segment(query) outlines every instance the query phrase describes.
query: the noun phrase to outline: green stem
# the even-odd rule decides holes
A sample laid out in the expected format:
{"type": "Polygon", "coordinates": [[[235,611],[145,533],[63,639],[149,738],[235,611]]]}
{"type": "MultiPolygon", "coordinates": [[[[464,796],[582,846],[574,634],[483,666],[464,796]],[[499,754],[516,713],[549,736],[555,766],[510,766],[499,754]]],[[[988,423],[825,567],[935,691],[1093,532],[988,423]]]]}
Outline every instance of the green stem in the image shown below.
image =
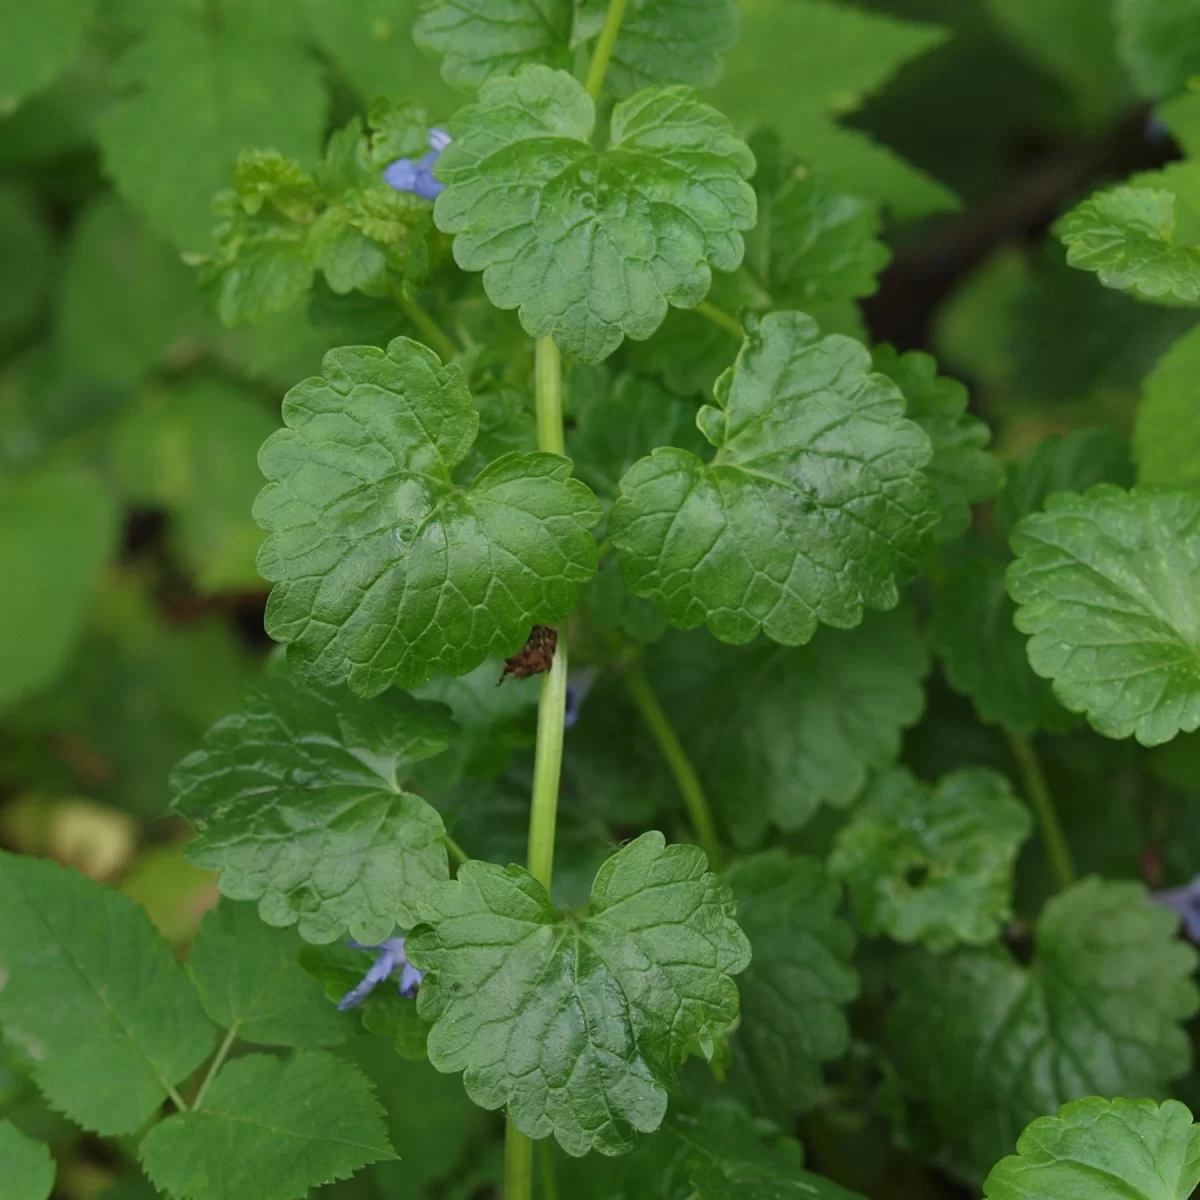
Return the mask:
{"type": "Polygon", "coordinates": [[[626,0],[610,0],[605,22],[598,39],[589,68],[585,86],[587,91],[594,101],[599,101],[605,76],[618,35],[626,6],[626,0]]]}
{"type": "Polygon", "coordinates": [[[541,1184],[541,1200],[558,1200],[558,1193],[552,1143],[550,1139],[546,1138],[538,1141],[539,1161],[539,1173],[541,1184]]]}
{"type": "Polygon", "coordinates": [[[449,853],[458,865],[462,865],[469,861],[469,857],[466,853],[450,835],[444,833],[443,841],[449,853]]]}
{"type": "Polygon", "coordinates": [[[236,1038],[238,1027],[236,1023],[228,1030],[225,1038],[211,1063],[193,1103],[193,1110],[199,1110],[209,1087],[227,1056],[236,1038]]]}
{"type": "Polygon", "coordinates": [[[533,1177],[533,1141],[519,1131],[509,1118],[506,1131],[504,1163],[504,1200],[531,1200],[533,1177]]]}
{"type": "MultiPolygon", "coordinates": [[[[559,784],[563,749],[568,666],[566,627],[559,628],[555,652],[549,671],[542,676],[529,827],[528,870],[550,892],[552,876],[559,784]]],[[[560,350],[549,336],[537,339],[535,361],[535,400],[539,450],[560,454],[565,452],[563,416],[563,385],[560,350]]],[[[504,1200],[532,1200],[533,1149],[532,1140],[519,1131],[509,1117],[506,1132],[504,1200]]]]}
{"type": "Polygon", "coordinates": [[[1070,887],[1076,880],[1076,873],[1069,847],[1056,811],[1055,805],[1034,746],[1029,738],[1006,731],[1009,746],[1020,770],[1027,795],[1033,805],[1052,870],[1060,890],[1070,887]]]}
{"type": "Polygon", "coordinates": [[[709,805],[699,778],[639,663],[633,662],[625,668],[624,677],[628,689],[670,769],[685,803],[696,837],[707,854],[711,868],[719,873],[723,864],[723,856],[709,805]]]}
{"type": "Polygon", "coordinates": [[[737,318],[709,301],[702,301],[695,307],[695,311],[729,332],[740,341],[746,338],[745,328],[737,318]]]}
{"type": "Polygon", "coordinates": [[[405,292],[402,286],[398,286],[392,290],[396,302],[417,327],[431,348],[435,350],[445,363],[450,362],[460,351],[450,338],[437,324],[419,303],[405,292]]]}

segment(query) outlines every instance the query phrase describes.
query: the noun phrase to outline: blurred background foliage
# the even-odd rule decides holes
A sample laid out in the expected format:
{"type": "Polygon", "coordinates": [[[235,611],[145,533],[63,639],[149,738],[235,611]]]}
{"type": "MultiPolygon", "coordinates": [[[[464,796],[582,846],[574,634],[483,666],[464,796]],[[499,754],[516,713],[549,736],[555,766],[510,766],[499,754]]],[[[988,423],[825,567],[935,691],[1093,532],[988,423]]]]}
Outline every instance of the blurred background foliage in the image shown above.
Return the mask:
{"type": "MultiPolygon", "coordinates": [[[[186,864],[181,823],[164,818],[167,772],[213,721],[233,710],[270,653],[260,627],[266,590],[255,572],[257,448],[279,421],[279,398],[336,343],[386,340],[404,326],[385,306],[317,289],[313,301],[254,326],[224,329],[207,310],[188,257],[209,248],[210,204],[244,145],[273,146],[311,166],[326,135],[381,94],[420,103],[436,122],[461,103],[408,38],[416,0],[56,0],[69,20],[42,22],[31,4],[15,39],[0,33],[0,844],[56,858],[133,895],[182,951],[217,892],[212,877],[186,864]]],[[[964,379],[1004,458],[1014,463],[1049,433],[1109,431],[1113,479],[1129,473],[1123,444],[1143,379],[1197,312],[1141,304],[1067,268],[1049,222],[1096,185],[1175,158],[1179,151],[1118,60],[1109,0],[859,0],[858,12],[889,17],[874,57],[828,45],[821,36],[822,0],[743,0],[743,36],[711,98],[743,126],[766,121],[794,153],[813,156],[839,185],[878,206],[894,256],[873,297],[829,316],[830,325],[936,353],[945,372],[964,379]]],[[[1193,736],[1147,755],[1073,725],[1045,745],[1048,770],[1082,871],[1180,884],[1200,869],[1200,805],[1180,803],[1196,793],[1200,747],[1193,736]]],[[[335,1190],[343,1197],[484,1195],[498,1168],[494,1118],[467,1102],[457,1079],[349,1044],[386,1098],[398,1146],[421,1145],[419,1164],[374,1169],[335,1190]]],[[[599,849],[652,818],[670,829],[674,792],[616,698],[568,737],[559,884],[569,900],[587,884],[599,849]]],[[[495,692],[490,671],[438,690],[477,735],[478,760],[431,784],[475,853],[504,859],[522,854],[532,712],[529,691],[495,692]]],[[[879,1135],[897,1115],[887,1067],[864,1044],[833,1072],[823,1106],[802,1129],[814,1168],[887,1200],[963,1193],[879,1135]]],[[[72,1200],[136,1200],[151,1193],[125,1169],[119,1147],[95,1144],[47,1109],[24,1079],[18,1047],[0,1047],[0,1113],[53,1146],[61,1161],[59,1192],[72,1200]]],[[[927,778],[966,764],[1007,763],[1004,739],[936,674],[925,719],[909,735],[903,757],[927,778]]],[[[723,364],[719,333],[674,315],[679,335],[622,355],[684,397],[707,385],[678,364],[703,359],[706,381],[723,364]]],[[[454,298],[456,320],[484,343],[519,337],[510,318],[487,311],[477,287],[454,298]]],[[[1022,857],[1017,911],[1028,919],[1050,888],[1036,839],[1022,857]]],[[[867,945],[859,1033],[870,1034],[871,996],[885,986],[888,953],[867,945]]],[[[790,842],[823,853],[845,813],[827,807],[790,842]]],[[[653,662],[687,692],[687,636],[669,636],[653,662]]],[[[573,385],[578,416],[586,413],[586,372],[573,385]]],[[[920,1150],[925,1132],[913,1126],[901,1140],[920,1150]]]]}

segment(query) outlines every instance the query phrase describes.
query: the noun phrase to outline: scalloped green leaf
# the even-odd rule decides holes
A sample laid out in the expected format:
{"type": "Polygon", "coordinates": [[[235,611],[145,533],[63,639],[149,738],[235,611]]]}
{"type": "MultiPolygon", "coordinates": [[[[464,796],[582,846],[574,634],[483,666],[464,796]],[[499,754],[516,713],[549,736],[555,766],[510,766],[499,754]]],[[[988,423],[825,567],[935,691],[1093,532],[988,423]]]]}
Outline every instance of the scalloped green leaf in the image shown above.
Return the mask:
{"type": "Polygon", "coordinates": [[[144,1138],[138,1150],[141,1163],[155,1186],[180,1200],[297,1200],[317,1185],[346,1178],[367,1164],[397,1158],[387,1138],[382,1109],[369,1082],[353,1065],[322,1051],[310,1051],[285,1060],[255,1053],[224,1065],[197,1109],[176,1114],[157,1124],[144,1138]]]}
{"type": "Polygon", "coordinates": [[[889,1017],[889,1039],[905,1087],[926,1101],[939,1128],[981,1173],[1012,1148],[1021,1130],[1036,1117],[1057,1111],[1063,1103],[1090,1095],[1158,1096],[1192,1064],[1191,1041],[1183,1024],[1200,1009],[1200,994],[1192,977],[1198,963],[1197,951],[1177,938],[1178,916],[1151,903],[1142,885],[1089,878],[1047,902],[1035,930],[1036,955],[1030,967],[1020,966],[1005,949],[965,950],[943,957],[913,952],[895,974],[897,1000],[889,1017]]]}
{"type": "Polygon", "coordinates": [[[0,981],[0,1019],[7,1037],[29,1055],[32,1075],[51,1106],[85,1128],[106,1136],[136,1132],[161,1106],[171,1090],[200,1065],[213,1048],[215,1033],[182,969],[174,962],[169,944],[154,930],[145,911],[125,896],[52,862],[0,852],[0,981]]]}
{"type": "Polygon", "coordinates": [[[257,901],[259,914],[269,926],[297,925],[303,939],[320,944],[348,936],[371,945],[415,924],[417,898],[449,875],[442,820],[422,798],[402,790],[413,763],[445,750],[455,727],[441,706],[417,702],[397,691],[371,701],[312,687],[285,675],[249,692],[244,711],[222,719],[208,731],[203,748],[185,757],[171,774],[172,808],[190,821],[197,831],[187,854],[196,865],[220,872],[220,888],[229,899],[257,901]]]}
{"type": "Polygon", "coordinates": [[[715,1042],[738,1018],[737,990],[732,977],[748,966],[750,947],[734,919],[734,901],[726,884],[707,870],[704,852],[695,846],[666,845],[662,834],[650,831],[620,849],[598,871],[586,913],[556,914],[543,887],[522,868],[472,861],[459,868],[457,879],[432,892],[422,904],[423,923],[405,945],[411,962],[428,972],[418,994],[418,1012],[434,1022],[428,1041],[430,1061],[442,1072],[463,1071],[467,1093],[487,1109],[506,1107],[510,1119],[531,1138],[553,1134],[568,1154],[621,1154],[632,1148],[635,1132],[653,1132],[665,1118],[666,1085],[689,1052],[714,1053],[715,1042]]]}
{"type": "Polygon", "coordinates": [[[259,572],[273,584],[265,621],[270,636],[289,645],[289,658],[322,683],[346,682],[359,695],[375,695],[392,685],[417,686],[438,671],[463,674],[490,656],[507,657],[524,645],[533,624],[555,624],[573,609],[579,585],[595,574],[597,546],[590,532],[602,511],[587,486],[571,478],[570,460],[550,453],[506,453],[480,472],[469,489],[455,485],[451,472],[469,453],[480,423],[461,370],[416,342],[399,337],[385,351],[372,347],[345,347],[325,356],[323,374],[291,389],[282,406],[287,427],[266,440],[258,464],[269,481],[255,502],[255,517],[269,535],[258,556],[259,572]]]}
{"type": "Polygon", "coordinates": [[[1158,362],[1143,384],[1142,397],[1137,409],[1133,438],[1138,484],[1184,489],[1200,488],[1200,329],[1194,329],[1181,337],[1158,362]]]}
{"type": "Polygon", "coordinates": [[[1090,1097],[1063,1106],[1056,1116],[1041,1117],[1026,1128],[1017,1141],[1017,1153],[1002,1160],[993,1168],[984,1184],[985,1200],[1068,1200],[1189,1200],[1200,1181],[1200,1128],[1193,1124],[1191,1111],[1174,1099],[1159,1105],[1151,1100],[1105,1099],[1090,1097]]]}
{"type": "Polygon", "coordinates": [[[828,879],[823,865],[816,859],[795,857],[776,849],[741,861],[730,868],[725,877],[737,901],[737,918],[751,945],[752,962],[739,979],[741,1017],[733,1042],[732,1084],[754,1101],[754,1108],[788,1125],[795,1110],[812,1107],[821,1089],[821,1064],[842,1056],[851,1044],[845,1008],[858,996],[859,978],[851,963],[856,941],[851,927],[838,915],[842,890],[828,879]]]}
{"type": "Polygon", "coordinates": [[[594,150],[595,105],[582,86],[566,72],[528,65],[513,77],[500,76],[484,84],[478,103],[461,110],[450,123],[454,139],[437,161],[437,177],[447,185],[434,206],[437,226],[454,237],[454,258],[464,270],[481,271],[488,296],[501,309],[518,309],[523,328],[533,336],[552,335],[563,351],[583,362],[599,362],[627,338],[645,340],[660,326],[669,306],[694,307],[709,290],[713,270],[734,271],[743,259],[743,231],[754,225],[753,155],[735,136],[728,120],[685,88],[647,89],[618,104],[612,114],[608,149],[594,150]]]}
{"type": "Polygon", "coordinates": [[[960,537],[970,526],[972,505],[997,495],[1004,483],[1004,469],[999,459],[987,449],[992,434],[985,423],[967,412],[969,399],[966,387],[956,380],[938,374],[934,357],[915,350],[900,355],[891,345],[879,344],[872,348],[872,368],[890,378],[904,393],[906,416],[926,433],[934,450],[925,472],[938,494],[942,515],[935,535],[940,542],[960,537]]]}
{"type": "Polygon", "coordinates": [[[1012,914],[1013,875],[1017,854],[1033,829],[1027,808],[1016,798],[1006,777],[983,767],[962,769],[942,777],[933,788],[923,784],[904,768],[890,771],[875,779],[852,819],[839,833],[828,863],[831,876],[846,884],[861,928],[866,935],[884,934],[901,943],[919,942],[936,953],[960,944],[983,945],[996,939],[1012,914]]]}
{"type": "Polygon", "coordinates": [[[664,447],[634,465],[625,475],[608,524],[627,585],[634,594],[653,599],[676,627],[706,626],[718,639],[740,645],[762,633],[786,646],[806,643],[821,623],[844,629],[860,624],[865,609],[889,609],[899,601],[898,580],[916,574],[939,518],[937,495],[923,471],[933,452],[925,432],[904,417],[904,396],[890,380],[870,372],[870,356],[862,345],[839,335],[821,339],[815,321],[800,313],[778,312],[752,323],[736,365],[715,386],[716,405],[702,408],[697,423],[717,452],[708,463],[683,450],[664,447]]]}
{"type": "Polygon", "coordinates": [[[55,1182],[56,1166],[47,1145],[28,1136],[8,1120],[0,1120],[0,1178],[4,1179],[6,1200],[49,1200],[55,1182]]]}
{"type": "Polygon", "coordinates": [[[1103,285],[1149,300],[1171,299],[1189,304],[1200,303],[1200,246],[1184,243],[1177,239],[1177,197],[1171,191],[1146,187],[1123,187],[1094,195],[1060,219],[1055,229],[1067,249],[1067,261],[1072,267],[1095,272],[1103,285]]]}
{"type": "Polygon", "coordinates": [[[1017,558],[1007,571],[1007,587],[1017,605],[1016,627],[1030,636],[1029,660],[1037,674],[1052,680],[1056,697],[1071,711],[1085,713],[1096,731],[1113,738],[1134,737],[1149,747],[1200,727],[1200,604],[1200,493],[1128,491],[1102,483],[1081,495],[1066,492],[1050,497],[1045,511],[1020,520],[1010,539],[1017,558]]]}
{"type": "Polygon", "coordinates": [[[791,650],[763,643],[743,649],[716,648],[700,642],[701,668],[672,686],[670,659],[663,661],[665,699],[684,713],[681,726],[726,826],[739,846],[758,844],[771,824],[789,832],[805,825],[823,804],[845,808],[861,793],[871,772],[889,765],[899,753],[902,731],[919,720],[926,704],[922,683],[930,662],[910,609],[905,606],[888,614],[870,614],[859,628],[850,631],[822,630],[808,646],[791,650]]]}

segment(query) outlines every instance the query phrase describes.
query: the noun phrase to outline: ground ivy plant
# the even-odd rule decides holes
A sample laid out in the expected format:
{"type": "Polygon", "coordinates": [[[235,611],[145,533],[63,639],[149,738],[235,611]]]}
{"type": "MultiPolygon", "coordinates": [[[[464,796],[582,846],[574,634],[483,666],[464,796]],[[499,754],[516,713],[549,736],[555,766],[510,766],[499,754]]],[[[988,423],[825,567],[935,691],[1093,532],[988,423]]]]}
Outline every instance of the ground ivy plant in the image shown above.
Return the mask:
{"type": "MultiPolygon", "coordinates": [[[[837,116],[859,107],[890,72],[940,41],[937,29],[820,0],[356,0],[349,2],[58,0],[42,9],[0,0],[0,110],[20,112],[66,71],[87,97],[105,54],[114,71],[87,119],[88,167],[115,185],[75,232],[54,342],[20,367],[30,377],[78,358],[108,391],[137,391],[102,414],[0,408],[0,750],[17,747],[0,780],[111,797],[144,819],[163,877],[197,879],[197,912],[170,920],[145,873],[110,887],[56,843],[20,854],[30,821],[1,819],[0,1198],[96,1197],[67,1148],[85,1134],[109,1200],[378,1200],[385,1197],[702,1200],[950,1196],[947,1180],[993,1200],[1187,1200],[1200,1184],[1200,1130],[1193,1122],[1199,868],[1200,576],[1200,6],[1189,0],[1115,0],[1085,59],[1057,53],[1054,5],[988,3],[989,19],[1094,113],[1120,70],[1183,156],[1072,201],[1054,226],[1063,279],[1176,338],[1145,378],[1128,438],[1054,417],[998,446],[967,391],[927,352],[871,343],[859,307],[891,259],[884,222],[953,208],[950,190],[837,116]],[[275,648],[254,660],[207,625],[176,641],[153,612],[182,573],[204,598],[268,594],[261,621],[275,648]],[[121,514],[164,511],[172,574],[131,586],[121,514]],[[1112,797],[1132,793],[1138,816],[1111,872],[1096,837],[1112,797]],[[880,1193],[856,1159],[903,1161],[880,1193]],[[52,785],[39,766],[57,754],[77,773],[52,785]]],[[[987,289],[957,311],[950,339],[1015,364],[1017,351],[965,333],[979,305],[999,323],[1000,302],[987,289]]]]}

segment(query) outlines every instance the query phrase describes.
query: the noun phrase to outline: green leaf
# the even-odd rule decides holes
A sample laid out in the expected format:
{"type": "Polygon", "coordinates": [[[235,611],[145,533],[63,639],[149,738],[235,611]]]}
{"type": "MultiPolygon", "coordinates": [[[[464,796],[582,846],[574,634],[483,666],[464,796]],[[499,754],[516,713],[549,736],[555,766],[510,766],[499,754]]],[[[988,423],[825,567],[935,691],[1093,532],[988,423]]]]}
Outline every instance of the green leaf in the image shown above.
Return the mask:
{"type": "Polygon", "coordinates": [[[53,465],[19,477],[0,478],[0,592],[0,704],[9,703],[49,683],[63,670],[79,635],[98,576],[115,549],[118,535],[118,516],[112,496],[100,480],[79,466],[53,465]]]}
{"type": "Polygon", "coordinates": [[[1114,12],[1118,31],[1118,49],[1141,94],[1153,98],[1162,97],[1182,89],[1192,76],[1200,74],[1200,0],[1115,0],[1114,12]]]}
{"type": "Polygon", "coordinates": [[[1053,434],[1047,437],[1010,470],[1006,485],[993,507],[994,520],[1001,531],[1009,535],[1021,518],[1042,511],[1050,496],[1060,492],[1084,492],[1096,484],[1105,483],[1128,488],[1135,481],[1127,440],[1110,430],[1101,428],[1081,428],[1064,436],[1053,434]]]}
{"type": "Polygon", "coordinates": [[[944,29],[819,0],[742,0],[742,37],[726,58],[722,81],[712,93],[713,103],[741,128],[752,127],[767,113],[788,148],[816,166],[847,192],[891,206],[898,216],[909,217],[954,208],[958,202],[951,191],[861,132],[840,127],[833,118],[854,112],[904,64],[930,51],[947,37],[944,29]]]}
{"type": "Polygon", "coordinates": [[[760,289],[773,299],[774,306],[799,308],[811,313],[814,307],[873,294],[878,286],[877,277],[891,259],[891,251],[878,237],[882,225],[875,205],[838,187],[825,174],[802,163],[773,131],[759,131],[747,140],[758,166],[752,181],[758,201],[759,223],[747,234],[745,268],[760,289]]]}
{"type": "Polygon", "coordinates": [[[1183,1023],[1200,1009],[1200,996],[1191,977],[1197,966],[1197,952],[1176,937],[1177,915],[1151,903],[1142,885],[1089,878],[1049,901],[1035,928],[1036,955],[1030,967],[1020,966],[1003,950],[964,950],[943,958],[913,953],[895,976],[897,1000],[889,1019],[890,1041],[907,1088],[927,1101],[938,1125],[982,1172],[1013,1146],[1021,1130],[1037,1116],[1056,1111],[1065,1102],[1089,1095],[1160,1096],[1168,1081],[1187,1072],[1193,1053],[1183,1023]]]}
{"type": "Polygon", "coordinates": [[[1137,410],[1133,439],[1133,452],[1137,464],[1138,484],[1183,489],[1200,488],[1200,393],[1196,384],[1200,374],[1200,327],[1182,336],[1158,363],[1143,384],[1143,395],[1137,410]]]}
{"type": "Polygon", "coordinates": [[[1027,639],[1014,627],[1015,606],[1006,589],[1005,570],[1011,560],[1001,543],[979,539],[966,544],[961,551],[944,561],[932,581],[931,619],[928,628],[931,646],[940,660],[951,688],[969,697],[980,720],[1028,737],[1039,730],[1061,734],[1077,722],[1057,701],[1049,683],[1033,672],[1026,652],[1027,639]]]}
{"type": "Polygon", "coordinates": [[[1141,187],[1123,187],[1096,194],[1065,215],[1056,225],[1056,231],[1067,248],[1067,261],[1071,266],[1095,272],[1104,286],[1127,292],[1146,300],[1170,298],[1188,304],[1200,303],[1200,248],[1176,238],[1177,198],[1171,191],[1141,187]]]}
{"type": "Polygon", "coordinates": [[[737,991],[732,978],[750,962],[749,945],[734,920],[734,901],[725,884],[706,870],[704,853],[695,846],[666,846],[662,834],[650,831],[622,848],[598,871],[584,916],[556,914],[542,886],[521,868],[473,861],[460,868],[457,879],[430,894],[422,905],[423,924],[406,943],[411,962],[428,971],[418,995],[419,1012],[434,1022],[429,1038],[430,1061],[442,1072],[463,1071],[467,1093],[488,1110],[506,1106],[510,1119],[530,1137],[554,1135],[569,1154],[626,1152],[636,1132],[651,1132],[661,1124],[666,1108],[665,1085],[687,1054],[700,1050],[711,1057],[716,1039],[737,1020],[737,991]]]}
{"type": "Polygon", "coordinates": [[[56,1168],[48,1147],[23,1133],[9,1120],[0,1120],[0,1178],[5,1179],[5,1200],[49,1200],[54,1184],[56,1168]]]}
{"type": "Polygon", "coordinates": [[[890,765],[899,752],[902,731],[918,721],[926,704],[922,684],[930,663],[910,609],[905,607],[889,614],[872,614],[854,631],[824,630],[806,647],[788,650],[763,643],[741,650],[717,648],[703,641],[695,648],[703,655],[698,676],[674,679],[669,657],[661,663],[665,690],[674,683],[681,695],[664,690],[664,697],[682,708],[684,733],[734,841],[745,847],[760,842],[770,823],[790,832],[807,824],[823,803],[845,808],[861,793],[871,771],[890,765]]]}
{"type": "Polygon", "coordinates": [[[190,6],[155,16],[147,31],[124,55],[119,64],[120,78],[135,89],[133,96],[97,123],[105,166],[123,194],[150,217],[155,226],[185,249],[203,248],[208,237],[211,196],[226,186],[237,156],[246,146],[269,145],[285,156],[312,162],[325,116],[326,101],[317,66],[289,30],[278,28],[258,6],[235,0],[216,0],[209,6],[190,6]]]}
{"type": "MultiPolygon", "coordinates": [[[[739,37],[739,14],[732,0],[637,0],[626,8],[605,77],[605,87],[621,96],[655,85],[686,84],[698,87],[712,86],[719,78],[722,53],[730,49],[739,37]]],[[[587,44],[599,35],[608,12],[609,0],[578,0],[570,44],[574,47],[587,44]]]]}
{"type": "Polygon", "coordinates": [[[350,1031],[348,1022],[330,1006],[321,987],[303,971],[297,960],[303,943],[294,931],[273,929],[261,922],[253,907],[224,901],[205,917],[188,954],[187,969],[207,1013],[218,1025],[235,1033],[240,1040],[259,1045],[313,1047],[343,1042],[350,1031]]]}
{"type": "Polygon", "coordinates": [[[412,32],[417,45],[431,54],[443,56],[441,76],[454,87],[468,90],[480,88],[491,76],[510,76],[526,63],[539,63],[558,68],[571,67],[569,44],[573,12],[572,0],[432,0],[417,20],[412,32]]]}
{"type": "Polygon", "coordinates": [[[193,276],[172,246],[155,236],[143,220],[115,197],[105,196],[87,208],[74,228],[59,302],[58,341],[61,354],[87,375],[117,384],[138,384],[157,368],[189,361],[211,340],[213,325],[205,313],[193,276]]]}
{"type": "Polygon", "coordinates": [[[919,942],[936,953],[958,944],[983,945],[996,939],[1011,916],[1014,866],[1019,849],[1032,832],[1029,812],[1013,793],[1007,778],[983,767],[960,770],[942,777],[931,789],[904,769],[896,769],[876,778],[850,823],[840,831],[828,864],[831,875],[847,884],[862,931],[870,936],[882,933],[901,943],[919,942]]]}
{"type": "Polygon", "coordinates": [[[53,277],[55,248],[52,233],[32,191],[12,186],[2,186],[0,190],[0,260],[5,263],[4,275],[0,282],[0,348],[24,338],[36,324],[43,310],[53,277]]]}
{"type": "Polygon", "coordinates": [[[402,337],[387,348],[349,347],[328,353],[323,376],[303,382],[285,396],[283,412],[287,426],[263,445],[258,464],[269,481],[255,504],[255,517],[269,533],[257,560],[260,573],[275,584],[265,616],[268,632],[323,683],[347,681],[357,694],[375,695],[395,682],[415,686],[439,671],[462,675],[491,655],[506,657],[522,647],[533,624],[554,624],[573,609],[578,586],[596,571],[596,545],[589,531],[602,514],[586,485],[570,478],[571,462],[550,453],[505,454],[479,473],[470,490],[455,486],[450,475],[474,442],[479,421],[460,368],[443,366],[431,350],[402,337]]]}
{"type": "Polygon", "coordinates": [[[761,632],[786,646],[807,643],[821,623],[847,629],[861,622],[865,608],[888,609],[898,602],[897,578],[915,574],[938,519],[937,497],[922,470],[932,453],[928,437],[903,415],[904,399],[894,383],[869,371],[870,356],[863,346],[840,335],[821,339],[813,319],[798,313],[772,313],[750,327],[736,366],[715,385],[716,406],[702,408],[697,424],[718,451],[708,464],[686,451],[666,447],[641,460],[625,476],[608,526],[630,591],[658,602],[672,624],[688,629],[703,624],[721,641],[747,643],[761,632]]]}
{"type": "Polygon", "coordinates": [[[741,1018],[734,1040],[733,1083],[753,1098],[757,1109],[788,1125],[795,1110],[810,1108],[817,1100],[821,1086],[820,1064],[844,1055],[851,1039],[844,1008],[859,995],[858,976],[851,963],[856,939],[849,925],[838,916],[841,899],[840,888],[829,882],[820,861],[809,858],[791,858],[779,849],[740,861],[725,875],[737,901],[737,920],[751,943],[752,963],[740,978],[741,1018]]]}
{"type": "Polygon", "coordinates": [[[139,1159],[155,1186],[182,1200],[297,1200],[318,1184],[345,1178],[365,1165],[395,1157],[385,1131],[382,1111],[369,1083],[353,1065],[317,1050],[286,1060],[254,1054],[225,1065],[206,1094],[201,1108],[175,1115],[155,1126],[140,1144],[139,1159]]]}
{"type": "Polygon", "coordinates": [[[169,945],[154,930],[144,911],[122,895],[48,861],[0,853],[0,978],[0,1020],[9,1038],[25,1048],[32,1060],[32,1074],[52,1107],[82,1126],[105,1136],[134,1132],[159,1108],[172,1088],[200,1065],[213,1047],[213,1031],[180,967],[173,961],[169,945]]]}
{"type": "Polygon", "coordinates": [[[370,945],[416,923],[414,905],[421,893],[448,876],[441,818],[423,799],[402,790],[412,763],[443,751],[454,729],[441,707],[417,703],[397,691],[368,703],[343,692],[318,690],[284,675],[250,692],[244,711],[219,721],[206,735],[204,748],[183,759],[172,774],[173,807],[197,828],[188,856],[197,865],[221,872],[221,889],[232,900],[259,900],[258,914],[271,926],[296,925],[305,940],[322,944],[348,935],[370,945]]]}
{"type": "Polygon", "coordinates": [[[6,115],[14,111],[23,98],[46,87],[70,62],[79,50],[92,15],[96,0],[51,0],[47,6],[32,6],[20,0],[4,0],[0,7],[0,24],[5,30],[0,49],[0,111],[6,115]]]}
{"type": "Polygon", "coordinates": [[[906,416],[927,434],[934,453],[925,470],[939,497],[942,517],[935,534],[940,542],[960,537],[970,525],[972,504],[991,498],[1004,486],[1003,464],[987,449],[992,434],[985,423],[967,412],[969,400],[966,388],[957,381],[937,374],[937,363],[931,356],[917,351],[901,354],[888,344],[879,344],[872,349],[872,367],[889,378],[904,392],[906,416]]]}
{"type": "Polygon", "coordinates": [[[1159,1105],[1150,1100],[1103,1099],[1092,1097],[1063,1106],[1056,1117],[1039,1117],[1019,1136],[1016,1154],[1004,1159],[992,1169],[983,1187],[986,1200],[1059,1200],[1070,1195],[1097,1200],[1187,1200],[1200,1182],[1200,1129],[1192,1123],[1191,1111],[1174,1099],[1159,1105]]]}
{"type": "Polygon", "coordinates": [[[1029,661],[1038,675],[1052,679],[1056,696],[1071,711],[1085,713],[1097,731],[1109,737],[1135,736],[1145,746],[1157,745],[1200,726],[1200,617],[1189,600],[1200,579],[1200,493],[1127,492],[1102,483],[1082,495],[1065,493],[1050,498],[1045,512],[1022,519],[1010,539],[1017,557],[1007,574],[1008,590],[1017,604],[1016,627],[1030,636],[1029,661]]]}
{"type": "Polygon", "coordinates": [[[314,36],[362,99],[369,102],[379,96],[419,102],[441,118],[457,108],[460,99],[443,83],[436,66],[417,50],[412,38],[413,23],[420,7],[419,0],[304,0],[303,6],[314,36]]]}
{"type": "Polygon", "coordinates": [[[172,532],[180,557],[201,591],[258,590],[262,585],[255,563],[263,536],[249,514],[263,482],[256,463],[257,450],[279,425],[255,394],[225,382],[194,377],[171,394],[152,394],[125,415],[115,432],[114,454],[117,473],[129,496],[135,501],[165,508],[173,519],[172,532]]]}
{"type": "Polygon", "coordinates": [[[596,107],[581,85],[565,72],[533,65],[484,85],[478,103],[460,111],[450,124],[454,140],[438,159],[437,176],[447,185],[434,206],[438,228],[455,235],[455,260],[466,270],[481,271],[488,296],[500,309],[518,309],[523,328],[533,336],[550,335],[573,358],[593,363],[612,353],[625,337],[644,340],[661,324],[669,306],[694,307],[709,290],[713,270],[734,271],[742,261],[742,231],[754,225],[753,157],[723,116],[682,88],[649,89],[618,104],[612,114],[609,147],[600,153],[591,146],[596,107]]]}

